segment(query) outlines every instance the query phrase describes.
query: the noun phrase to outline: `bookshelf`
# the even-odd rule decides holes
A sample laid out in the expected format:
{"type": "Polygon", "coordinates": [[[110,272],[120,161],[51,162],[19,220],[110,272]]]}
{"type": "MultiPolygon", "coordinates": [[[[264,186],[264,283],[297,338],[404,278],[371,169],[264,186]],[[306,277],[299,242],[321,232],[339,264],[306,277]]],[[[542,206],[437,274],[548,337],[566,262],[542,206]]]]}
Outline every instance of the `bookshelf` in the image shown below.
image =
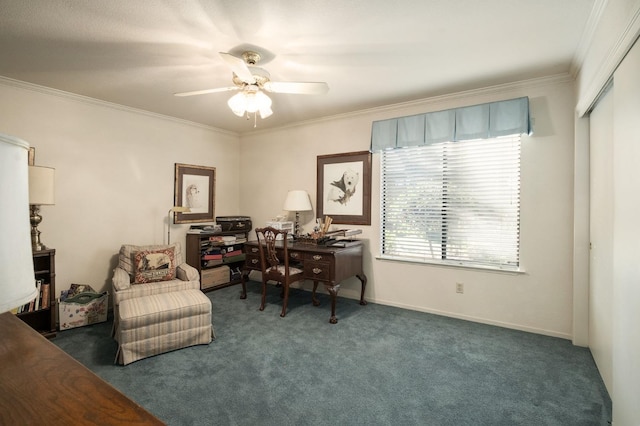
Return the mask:
{"type": "Polygon", "coordinates": [[[48,338],[55,337],[56,333],[55,312],[56,301],[55,296],[55,249],[47,249],[38,251],[32,253],[33,259],[35,279],[35,283],[41,282],[41,296],[39,296],[37,310],[35,303],[31,310],[28,308],[17,314],[19,318],[41,334],[48,338]],[[43,289],[48,287],[48,295],[42,298],[43,289]]]}
{"type": "Polygon", "coordinates": [[[242,272],[246,256],[244,252],[244,245],[247,241],[249,231],[222,231],[213,233],[204,232],[198,233],[187,233],[186,238],[186,262],[198,270],[200,275],[201,291],[209,291],[237,284],[243,284],[243,296],[245,292],[242,272]]]}

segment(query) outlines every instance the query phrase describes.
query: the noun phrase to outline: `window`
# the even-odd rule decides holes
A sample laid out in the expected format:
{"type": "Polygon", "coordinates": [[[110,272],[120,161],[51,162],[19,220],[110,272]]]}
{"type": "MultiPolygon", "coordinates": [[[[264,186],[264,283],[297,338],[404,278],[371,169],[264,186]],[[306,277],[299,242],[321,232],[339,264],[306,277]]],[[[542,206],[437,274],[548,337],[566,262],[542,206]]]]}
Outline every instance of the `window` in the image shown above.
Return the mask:
{"type": "Polygon", "coordinates": [[[435,143],[420,146],[399,148],[383,151],[381,162],[381,213],[382,225],[381,248],[382,258],[514,270],[519,268],[520,164],[520,135],[497,138],[435,143]]]}

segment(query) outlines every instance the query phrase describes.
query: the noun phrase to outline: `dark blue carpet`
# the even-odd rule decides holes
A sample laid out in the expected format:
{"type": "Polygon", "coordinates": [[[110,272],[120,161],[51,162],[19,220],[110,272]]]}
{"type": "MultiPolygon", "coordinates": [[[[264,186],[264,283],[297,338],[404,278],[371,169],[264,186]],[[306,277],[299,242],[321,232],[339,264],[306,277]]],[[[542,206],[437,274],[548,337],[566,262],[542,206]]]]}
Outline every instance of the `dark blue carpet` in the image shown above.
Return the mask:
{"type": "Polygon", "coordinates": [[[313,307],[308,292],[292,290],[287,317],[279,318],[281,303],[278,289],[271,289],[265,311],[259,312],[259,283],[250,282],[248,299],[239,300],[239,285],[207,293],[213,304],[213,320],[217,339],[208,346],[197,346],[141,360],[127,366],[113,365],[117,345],[110,337],[111,322],[59,332],[52,342],[169,425],[524,425],[608,425],[611,419],[611,402],[588,349],[573,346],[570,341],[375,304],[361,306],[354,300],[340,298],[337,306],[338,325],[328,324],[330,306],[328,296],[321,295],[322,306],[313,307]]]}

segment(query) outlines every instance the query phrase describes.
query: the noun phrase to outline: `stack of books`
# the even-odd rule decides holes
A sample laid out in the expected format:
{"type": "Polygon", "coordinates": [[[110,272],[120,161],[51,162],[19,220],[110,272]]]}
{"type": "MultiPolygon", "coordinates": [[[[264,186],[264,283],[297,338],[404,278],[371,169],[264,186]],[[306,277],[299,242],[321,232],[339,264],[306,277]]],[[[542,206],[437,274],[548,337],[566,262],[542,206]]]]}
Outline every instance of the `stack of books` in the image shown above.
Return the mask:
{"type": "Polygon", "coordinates": [[[45,309],[49,308],[50,302],[50,284],[42,281],[44,280],[36,280],[35,284],[37,291],[37,297],[26,304],[14,309],[14,313],[20,314],[22,313],[33,312],[41,309],[45,309]]]}

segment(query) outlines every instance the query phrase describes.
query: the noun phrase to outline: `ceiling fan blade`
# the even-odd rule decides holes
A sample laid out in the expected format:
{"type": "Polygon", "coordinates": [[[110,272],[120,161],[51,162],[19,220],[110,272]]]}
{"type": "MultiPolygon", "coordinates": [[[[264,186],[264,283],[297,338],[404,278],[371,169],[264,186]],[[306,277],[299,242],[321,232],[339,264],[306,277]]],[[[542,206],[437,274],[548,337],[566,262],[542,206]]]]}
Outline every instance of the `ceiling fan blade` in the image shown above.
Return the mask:
{"type": "Polygon", "coordinates": [[[219,52],[219,53],[223,59],[235,74],[239,78],[244,82],[250,84],[255,84],[255,79],[250,70],[244,60],[228,53],[223,52],[219,52]]]}
{"type": "Polygon", "coordinates": [[[194,91],[184,92],[174,93],[174,95],[180,97],[198,95],[213,93],[230,91],[234,90],[238,90],[238,87],[223,87],[225,88],[207,89],[194,91]]]}
{"type": "Polygon", "coordinates": [[[277,82],[269,81],[264,84],[264,89],[267,91],[277,93],[300,94],[324,94],[328,92],[329,88],[327,82],[277,82]]]}

